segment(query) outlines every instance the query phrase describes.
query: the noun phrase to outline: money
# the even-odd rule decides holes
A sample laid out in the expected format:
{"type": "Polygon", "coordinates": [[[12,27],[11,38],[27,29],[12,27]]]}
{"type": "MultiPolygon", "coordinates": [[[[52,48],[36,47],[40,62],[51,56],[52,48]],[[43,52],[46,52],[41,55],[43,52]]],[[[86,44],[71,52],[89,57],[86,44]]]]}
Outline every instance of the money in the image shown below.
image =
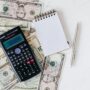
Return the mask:
{"type": "Polygon", "coordinates": [[[38,36],[33,35],[32,38],[31,36],[29,40],[29,38],[27,39],[29,43],[32,47],[35,52],[36,56],[39,60],[44,61],[44,57],[43,50],[41,48],[40,42],[39,41],[37,37],[38,36]]]}
{"type": "Polygon", "coordinates": [[[35,16],[39,14],[40,14],[42,8],[42,4],[37,2],[27,2],[13,1],[14,2],[10,1],[0,0],[0,16],[2,17],[16,19],[23,20],[32,21],[34,17],[35,16]]]}
{"type": "Polygon", "coordinates": [[[9,90],[15,85],[18,83],[18,79],[13,80],[11,83],[10,83],[8,87],[7,87],[3,90],[9,90]]]}
{"type": "Polygon", "coordinates": [[[10,65],[7,64],[6,66],[0,69],[0,90],[4,90],[5,87],[6,89],[7,85],[8,87],[10,83],[14,80],[15,80],[15,76],[14,73],[11,68],[10,65]]]}
{"type": "Polygon", "coordinates": [[[57,90],[58,80],[59,80],[62,67],[64,59],[64,55],[60,53],[56,53],[56,54],[46,57],[45,63],[44,70],[41,77],[40,83],[39,90],[57,90]]]}
{"type": "Polygon", "coordinates": [[[41,73],[40,74],[32,78],[27,81],[23,82],[21,82],[17,84],[12,88],[9,90],[38,90],[39,83],[40,79],[41,73]]]}
{"type": "MultiPolygon", "coordinates": [[[[43,50],[39,48],[41,48],[40,43],[37,38],[36,34],[36,30],[34,28],[30,28],[30,30],[25,30],[23,29],[24,34],[28,42],[32,48],[40,65],[43,64],[44,60],[44,56],[42,51],[43,50]]],[[[7,88],[11,88],[8,90],[29,90],[27,89],[32,90],[38,90],[39,83],[41,75],[41,72],[40,74],[36,76],[33,78],[32,78],[29,80],[25,82],[21,82],[14,85],[11,81],[11,84],[7,86],[9,87],[7,88]]],[[[9,26],[5,27],[6,26],[2,27],[4,26],[0,27],[0,28],[4,28],[2,29],[0,29],[1,30],[4,32],[6,31],[4,30],[8,30],[14,26],[15,26],[13,22],[13,24],[10,28],[9,24],[6,24],[7,25],[9,26]]],[[[6,58],[7,60],[7,58],[5,55],[3,59],[6,58]]],[[[5,23],[2,23],[5,25],[6,21],[5,23]]],[[[2,50],[3,54],[4,54],[4,53],[2,50]]],[[[24,26],[24,23],[23,24],[24,26]]]]}
{"type": "MultiPolygon", "coordinates": [[[[0,35],[16,27],[17,26],[13,27],[0,27],[0,35]]],[[[21,27],[22,30],[26,30],[24,29],[29,30],[28,28],[23,28],[21,27]]]]}
{"type": "Polygon", "coordinates": [[[0,69],[6,65],[7,63],[7,57],[5,55],[5,53],[4,53],[2,48],[0,46],[0,69]]]}
{"type": "MultiPolygon", "coordinates": [[[[27,2],[25,1],[30,2],[38,2],[40,0],[23,0],[23,2],[27,2]]],[[[18,0],[16,1],[21,1],[22,3],[22,0],[18,0]]]]}
{"type": "Polygon", "coordinates": [[[6,18],[0,18],[0,31],[1,35],[2,33],[7,31],[17,26],[19,26],[23,29],[21,30],[30,30],[30,22],[19,20],[10,19],[6,18]]]}
{"type": "Polygon", "coordinates": [[[6,18],[1,18],[0,16],[0,27],[10,27],[21,26],[23,28],[31,28],[29,27],[30,25],[29,26],[30,23],[30,22],[19,20],[10,19],[6,18]]]}
{"type": "MultiPolygon", "coordinates": [[[[30,41],[29,43],[32,47],[34,51],[38,61],[41,63],[42,63],[43,57],[41,54],[39,42],[35,40],[37,44],[36,46],[35,43],[32,43],[34,38],[32,39],[31,37],[34,35],[35,31],[34,29],[30,29],[30,22],[25,21],[27,20],[31,21],[34,17],[36,15],[40,13],[42,6],[41,4],[37,3],[32,3],[34,2],[30,3],[28,0],[28,2],[24,1],[26,2],[20,2],[22,1],[17,2],[16,0],[15,1],[1,0],[0,3],[0,16],[1,14],[0,22],[1,20],[0,27],[0,34],[1,34],[11,29],[16,26],[21,26],[22,29],[28,41],[30,41]],[[39,51],[38,49],[39,47],[39,51]]],[[[38,90],[38,87],[40,79],[41,74],[40,74],[29,80],[25,82],[19,83],[17,83],[17,81],[13,71],[11,71],[9,67],[10,67],[9,63],[6,62],[8,61],[3,51],[1,47],[0,50],[1,52],[2,50],[1,58],[0,56],[1,60],[3,59],[2,65],[0,62],[0,68],[1,66],[0,73],[0,77],[2,77],[2,79],[0,81],[0,90],[23,90],[21,89],[26,90],[38,90]],[[8,71],[7,73],[6,71],[6,76],[8,73],[8,78],[6,77],[5,79],[1,73],[4,73],[1,71],[5,71],[4,70],[8,71]],[[8,66],[7,69],[8,70],[6,70],[6,66],[8,66]]]]}
{"type": "MultiPolygon", "coordinates": [[[[35,31],[37,31],[33,28],[29,29],[31,30],[23,30],[25,36],[28,42],[32,48],[35,54],[37,59],[41,66],[42,63],[43,65],[44,60],[44,56],[41,48],[40,50],[40,46],[41,47],[39,42],[36,36],[35,37],[36,33],[35,31]]],[[[11,84],[7,87],[9,88],[10,86],[10,89],[8,90],[38,90],[39,82],[40,82],[41,72],[40,74],[32,78],[27,81],[23,82],[20,82],[14,85],[15,84],[11,84]]],[[[8,28],[12,28],[10,27],[6,27],[6,29],[8,28]]],[[[2,49],[3,55],[4,53],[2,49]]]]}
{"type": "Polygon", "coordinates": [[[37,37],[36,30],[34,28],[30,28],[30,31],[23,30],[24,33],[28,42],[32,48],[33,50],[34,52],[35,50],[36,58],[37,56],[39,60],[43,61],[44,60],[44,56],[43,51],[41,47],[40,43],[37,37]]]}
{"type": "Polygon", "coordinates": [[[40,0],[2,0],[5,1],[9,1],[13,2],[17,1],[24,2],[38,2],[40,0]]]}

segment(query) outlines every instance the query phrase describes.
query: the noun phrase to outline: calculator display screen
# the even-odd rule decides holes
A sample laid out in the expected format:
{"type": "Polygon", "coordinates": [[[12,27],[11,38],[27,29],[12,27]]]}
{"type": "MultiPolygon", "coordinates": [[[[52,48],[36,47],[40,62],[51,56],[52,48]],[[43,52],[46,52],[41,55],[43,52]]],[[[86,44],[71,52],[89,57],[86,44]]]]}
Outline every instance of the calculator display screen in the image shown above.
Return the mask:
{"type": "Polygon", "coordinates": [[[3,43],[4,47],[7,49],[8,49],[24,41],[24,39],[22,35],[20,34],[17,35],[4,42],[3,43]]]}

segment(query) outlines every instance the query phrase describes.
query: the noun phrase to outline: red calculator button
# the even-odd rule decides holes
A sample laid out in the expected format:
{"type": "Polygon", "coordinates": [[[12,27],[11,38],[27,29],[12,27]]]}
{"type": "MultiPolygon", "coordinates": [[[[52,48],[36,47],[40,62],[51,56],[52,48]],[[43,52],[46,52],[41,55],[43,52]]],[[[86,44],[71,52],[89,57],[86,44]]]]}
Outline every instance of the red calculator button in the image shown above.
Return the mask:
{"type": "Polygon", "coordinates": [[[31,64],[31,62],[29,61],[27,61],[27,64],[31,64]]]}
{"type": "Polygon", "coordinates": [[[31,62],[32,65],[34,62],[33,58],[30,62],[31,62]]]}
{"type": "Polygon", "coordinates": [[[33,64],[34,62],[33,58],[32,60],[27,61],[27,64],[33,64]]]}

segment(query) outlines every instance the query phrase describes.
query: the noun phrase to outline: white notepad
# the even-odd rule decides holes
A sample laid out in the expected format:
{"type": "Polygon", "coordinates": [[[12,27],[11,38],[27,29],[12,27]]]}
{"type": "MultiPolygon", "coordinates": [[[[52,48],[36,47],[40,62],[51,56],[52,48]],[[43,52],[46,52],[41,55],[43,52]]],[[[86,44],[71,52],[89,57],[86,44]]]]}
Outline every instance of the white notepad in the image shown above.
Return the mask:
{"type": "Polygon", "coordinates": [[[33,20],[33,24],[36,30],[38,38],[40,42],[45,56],[47,56],[55,53],[58,52],[62,51],[68,48],[69,48],[69,46],[66,39],[62,26],[59,18],[56,11],[52,10],[52,11],[46,13],[39,16],[35,17],[35,20],[33,20]]]}

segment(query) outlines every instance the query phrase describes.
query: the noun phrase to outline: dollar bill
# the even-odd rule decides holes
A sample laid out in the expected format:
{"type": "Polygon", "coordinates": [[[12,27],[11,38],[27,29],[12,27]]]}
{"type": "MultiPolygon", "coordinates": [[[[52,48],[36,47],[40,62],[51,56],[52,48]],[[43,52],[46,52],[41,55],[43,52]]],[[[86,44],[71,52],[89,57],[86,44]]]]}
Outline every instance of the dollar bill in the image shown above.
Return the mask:
{"type": "Polygon", "coordinates": [[[7,64],[7,65],[0,69],[0,90],[5,90],[5,88],[7,88],[11,82],[15,80],[16,79],[14,73],[11,68],[9,64],[7,64]]]}
{"type": "Polygon", "coordinates": [[[0,0],[0,16],[2,17],[16,19],[23,20],[32,21],[34,17],[35,16],[39,14],[40,14],[42,8],[42,4],[37,2],[28,2],[14,1],[13,2],[11,1],[0,0]]]}
{"type": "Polygon", "coordinates": [[[29,38],[27,39],[30,45],[32,45],[33,51],[35,51],[35,53],[38,59],[42,61],[40,62],[44,61],[44,56],[43,51],[40,44],[39,40],[38,40],[37,36],[33,35],[32,38],[31,36],[29,40],[29,38]]]}
{"type": "Polygon", "coordinates": [[[12,88],[9,90],[38,90],[39,83],[41,74],[38,75],[32,78],[27,81],[22,82],[18,83],[12,88]]]}
{"type": "Polygon", "coordinates": [[[0,16],[0,34],[1,34],[17,26],[19,26],[23,29],[21,30],[30,30],[30,22],[19,20],[10,19],[6,18],[1,18],[0,16]]]}
{"type": "Polygon", "coordinates": [[[0,27],[10,27],[21,26],[23,28],[29,28],[29,26],[30,22],[20,20],[16,20],[5,18],[1,18],[0,16],[0,27]]]}
{"type": "Polygon", "coordinates": [[[30,2],[38,2],[40,0],[18,0],[16,1],[20,1],[27,2],[25,1],[30,2]]]}
{"type": "Polygon", "coordinates": [[[9,1],[13,2],[17,1],[24,2],[38,2],[40,0],[2,0],[5,1],[9,1]]]}
{"type": "Polygon", "coordinates": [[[0,46],[0,69],[5,66],[8,62],[7,63],[7,58],[4,53],[2,48],[0,46]]]}
{"type": "Polygon", "coordinates": [[[36,56],[39,60],[40,62],[40,59],[42,63],[44,61],[44,57],[43,50],[42,49],[39,41],[36,34],[36,30],[34,28],[30,28],[30,30],[29,31],[23,30],[25,36],[29,44],[32,48],[36,56]]]}
{"type": "Polygon", "coordinates": [[[64,54],[58,53],[55,54],[47,57],[46,58],[44,68],[44,70],[41,77],[40,83],[39,90],[57,90],[58,84],[58,80],[59,80],[62,67],[64,59],[64,54]]]}
{"type": "MultiPolygon", "coordinates": [[[[16,27],[0,27],[0,35],[14,28],[16,27]]],[[[29,30],[28,28],[23,28],[21,27],[22,30],[26,30],[24,29],[29,30]]]]}

